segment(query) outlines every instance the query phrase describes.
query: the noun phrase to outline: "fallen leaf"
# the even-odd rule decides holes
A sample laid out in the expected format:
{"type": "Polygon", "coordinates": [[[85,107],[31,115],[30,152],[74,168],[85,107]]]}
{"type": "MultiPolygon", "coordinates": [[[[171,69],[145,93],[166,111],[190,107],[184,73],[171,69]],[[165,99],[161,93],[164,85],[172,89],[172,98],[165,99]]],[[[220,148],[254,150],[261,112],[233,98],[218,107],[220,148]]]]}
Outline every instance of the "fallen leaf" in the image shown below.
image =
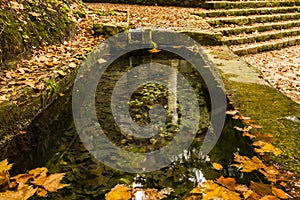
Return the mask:
{"type": "Polygon", "coordinates": [[[110,192],[105,195],[105,199],[108,200],[129,200],[132,196],[131,192],[131,188],[125,186],[120,184],[119,184],[115,186],[110,192]]]}
{"type": "Polygon", "coordinates": [[[72,68],[76,68],[77,64],[76,66],[76,63],[72,62],[71,63],[70,62],[68,66],[72,68]]]}
{"type": "Polygon", "coordinates": [[[229,110],[225,112],[227,113],[225,114],[230,115],[235,115],[239,112],[236,110],[229,110]]]}
{"type": "Polygon", "coordinates": [[[288,199],[289,198],[287,194],[282,190],[278,188],[274,187],[272,187],[272,194],[279,198],[284,199],[288,199]]]}
{"type": "Polygon", "coordinates": [[[69,186],[69,184],[63,184],[59,182],[63,179],[63,178],[65,174],[66,173],[58,173],[54,174],[51,174],[47,177],[46,177],[45,181],[41,184],[46,190],[51,192],[55,192],[59,189],[61,189],[67,186],[69,186]]]}
{"type": "Polygon", "coordinates": [[[48,193],[47,190],[40,188],[38,188],[37,193],[37,195],[42,197],[46,197],[47,193],[48,193]]]}
{"type": "Polygon", "coordinates": [[[161,51],[161,50],[155,48],[153,49],[148,50],[149,52],[155,54],[153,53],[157,53],[161,51]]]}
{"type": "Polygon", "coordinates": [[[282,152],[281,150],[275,147],[270,143],[261,141],[256,141],[258,142],[254,142],[253,145],[253,146],[257,146],[261,148],[259,149],[255,148],[255,151],[258,153],[262,153],[273,152],[275,156],[277,156],[281,154],[282,152]]]}
{"type": "Polygon", "coordinates": [[[272,195],[272,188],[271,188],[272,186],[267,184],[261,183],[250,181],[250,186],[248,187],[256,193],[262,196],[272,195]]]}
{"type": "Polygon", "coordinates": [[[265,196],[259,199],[260,200],[279,200],[276,196],[268,195],[266,196],[265,196]]]}
{"type": "Polygon", "coordinates": [[[16,182],[20,184],[21,183],[26,184],[29,179],[34,177],[34,175],[32,174],[18,174],[17,176],[13,177],[16,181],[16,182]]]}
{"type": "Polygon", "coordinates": [[[27,173],[32,174],[34,175],[35,178],[38,174],[39,175],[42,173],[47,173],[48,171],[48,169],[44,167],[40,168],[36,168],[32,170],[31,170],[27,173]]]}
{"type": "Polygon", "coordinates": [[[217,179],[217,182],[221,184],[227,188],[231,190],[235,190],[236,184],[236,180],[233,178],[227,177],[229,178],[224,178],[222,175],[221,177],[217,179]]]}
{"type": "Polygon", "coordinates": [[[65,72],[61,70],[54,70],[54,73],[56,73],[62,76],[66,76],[66,72],[65,72]]]}
{"type": "Polygon", "coordinates": [[[212,165],[214,169],[221,171],[223,168],[223,166],[221,164],[217,163],[213,163],[212,165]]]}
{"type": "Polygon", "coordinates": [[[12,164],[9,164],[6,158],[5,160],[1,161],[0,164],[0,186],[6,184],[9,180],[10,176],[9,171],[12,167],[12,164]]]}

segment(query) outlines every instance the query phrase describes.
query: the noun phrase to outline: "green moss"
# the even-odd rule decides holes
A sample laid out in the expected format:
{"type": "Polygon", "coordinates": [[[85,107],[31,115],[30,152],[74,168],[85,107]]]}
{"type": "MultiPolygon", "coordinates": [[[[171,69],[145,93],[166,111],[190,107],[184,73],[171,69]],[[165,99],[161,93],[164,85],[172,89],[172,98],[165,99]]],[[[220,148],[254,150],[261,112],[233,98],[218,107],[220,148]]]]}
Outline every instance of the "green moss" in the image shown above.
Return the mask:
{"type": "Polygon", "coordinates": [[[0,27],[2,27],[0,41],[1,46],[0,53],[1,57],[0,59],[4,68],[10,68],[21,58],[29,54],[35,48],[43,44],[51,44],[64,41],[73,35],[75,28],[75,23],[69,20],[66,13],[68,12],[68,7],[60,1],[54,1],[48,0],[39,3],[32,1],[22,1],[24,9],[20,12],[7,8],[0,10],[0,27]]]}
{"type": "Polygon", "coordinates": [[[233,97],[236,107],[240,108],[240,111],[255,120],[259,124],[263,126],[262,130],[258,130],[264,133],[272,133],[276,141],[274,145],[284,151],[281,155],[277,157],[271,156],[273,162],[277,162],[284,166],[288,169],[295,172],[300,176],[300,167],[297,161],[299,158],[299,151],[300,141],[297,139],[300,131],[300,124],[286,119],[289,116],[296,116],[300,117],[300,106],[288,98],[269,86],[251,83],[252,84],[242,83],[238,83],[231,81],[225,80],[225,83],[230,90],[230,91],[234,91],[233,97]]]}

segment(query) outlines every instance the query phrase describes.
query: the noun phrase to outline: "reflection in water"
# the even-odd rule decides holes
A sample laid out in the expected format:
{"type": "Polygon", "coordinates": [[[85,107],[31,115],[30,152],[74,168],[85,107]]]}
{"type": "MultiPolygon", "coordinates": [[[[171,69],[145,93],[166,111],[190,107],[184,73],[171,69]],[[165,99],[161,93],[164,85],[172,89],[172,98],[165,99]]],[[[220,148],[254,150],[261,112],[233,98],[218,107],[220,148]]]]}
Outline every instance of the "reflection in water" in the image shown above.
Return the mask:
{"type": "MultiPolygon", "coordinates": [[[[180,102],[177,102],[178,124],[174,123],[171,110],[169,110],[168,97],[168,90],[160,85],[150,84],[143,85],[132,94],[129,104],[130,108],[130,117],[140,125],[146,125],[150,123],[152,118],[148,115],[153,105],[160,104],[167,110],[166,122],[162,124],[159,135],[149,138],[135,138],[122,132],[117,126],[111,113],[110,98],[114,87],[119,78],[131,68],[146,63],[154,62],[166,65],[170,64],[170,60],[177,60],[179,72],[183,74],[190,83],[196,94],[199,106],[200,116],[200,123],[194,140],[190,147],[180,154],[171,156],[172,165],[150,173],[133,174],[115,170],[104,165],[91,156],[87,149],[92,150],[94,146],[84,146],[80,140],[75,129],[70,108],[70,101],[62,103],[57,102],[59,110],[66,109],[59,116],[55,115],[52,125],[47,124],[50,116],[57,112],[50,109],[41,115],[27,132],[36,133],[29,136],[25,136],[15,143],[14,149],[19,149],[23,154],[19,152],[4,154],[17,166],[21,166],[15,174],[37,166],[46,166],[50,172],[66,172],[65,182],[72,183],[70,187],[49,195],[49,199],[104,199],[104,195],[117,184],[125,184],[134,188],[152,188],[161,189],[169,187],[174,190],[168,199],[182,199],[192,188],[206,180],[213,180],[222,175],[235,177],[239,183],[248,183],[250,178],[256,180],[249,174],[245,175],[236,171],[236,169],[229,166],[233,160],[233,153],[240,153],[250,157],[254,154],[240,133],[233,128],[238,122],[227,119],[223,132],[218,142],[209,155],[203,156],[199,150],[209,124],[210,106],[207,89],[200,75],[185,61],[179,57],[166,52],[161,52],[157,54],[149,54],[145,51],[124,55],[112,64],[103,76],[98,85],[96,99],[98,120],[108,138],[117,145],[128,151],[141,152],[148,152],[168,145],[177,133],[180,124],[181,111],[180,102]],[[220,163],[224,168],[220,171],[214,170],[211,164],[215,162],[220,163]],[[22,158],[12,155],[25,155],[22,158]],[[37,147],[30,144],[37,143],[37,147]]],[[[107,155],[107,159],[114,160],[115,156],[108,152],[102,152],[107,155]]],[[[136,199],[142,199],[143,193],[136,194],[136,199]]],[[[54,103],[52,109],[56,108],[54,103]]]]}

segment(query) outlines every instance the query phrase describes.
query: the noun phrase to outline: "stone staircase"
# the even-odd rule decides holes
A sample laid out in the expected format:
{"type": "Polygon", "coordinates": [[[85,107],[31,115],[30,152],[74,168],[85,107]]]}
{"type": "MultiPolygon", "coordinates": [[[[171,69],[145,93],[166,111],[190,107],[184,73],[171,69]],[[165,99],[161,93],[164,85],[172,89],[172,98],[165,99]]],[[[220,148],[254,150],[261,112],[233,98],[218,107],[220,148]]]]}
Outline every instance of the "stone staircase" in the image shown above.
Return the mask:
{"type": "Polygon", "coordinates": [[[223,36],[222,39],[223,44],[228,45],[235,54],[242,56],[242,55],[258,53],[263,51],[267,51],[300,44],[300,0],[286,0],[284,1],[207,1],[203,6],[206,10],[205,12],[197,13],[191,13],[203,17],[215,30],[221,32],[223,36]]]}

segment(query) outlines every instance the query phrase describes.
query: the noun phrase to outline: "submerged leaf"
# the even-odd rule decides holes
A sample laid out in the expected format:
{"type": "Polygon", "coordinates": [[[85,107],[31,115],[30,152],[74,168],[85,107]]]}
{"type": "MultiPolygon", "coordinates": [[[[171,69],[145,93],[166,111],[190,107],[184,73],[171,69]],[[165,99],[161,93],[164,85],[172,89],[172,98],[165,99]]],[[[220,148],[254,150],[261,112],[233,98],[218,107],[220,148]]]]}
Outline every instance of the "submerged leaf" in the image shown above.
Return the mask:
{"type": "Polygon", "coordinates": [[[120,184],[119,184],[115,186],[110,192],[105,195],[105,199],[108,200],[129,200],[132,196],[131,192],[131,188],[125,186],[120,184]]]}

